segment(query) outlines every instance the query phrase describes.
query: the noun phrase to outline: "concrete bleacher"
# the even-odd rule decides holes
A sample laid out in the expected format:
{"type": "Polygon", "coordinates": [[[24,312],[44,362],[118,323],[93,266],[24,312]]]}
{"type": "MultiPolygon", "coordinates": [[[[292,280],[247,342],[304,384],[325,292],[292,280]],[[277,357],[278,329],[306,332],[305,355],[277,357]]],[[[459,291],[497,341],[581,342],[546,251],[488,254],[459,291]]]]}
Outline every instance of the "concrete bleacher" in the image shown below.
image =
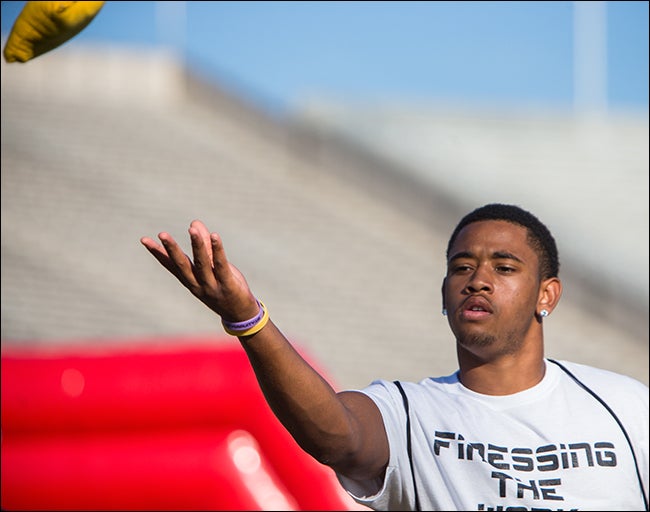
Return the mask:
{"type": "MultiPolygon", "coordinates": [[[[440,284],[445,271],[444,252],[448,236],[467,206],[468,199],[442,187],[424,186],[417,176],[405,175],[399,164],[366,152],[348,138],[323,133],[295,121],[280,120],[180,66],[171,55],[131,50],[76,47],[63,48],[23,65],[2,63],[2,149],[2,344],[35,344],[44,348],[71,339],[101,344],[103,339],[136,337],[211,334],[224,336],[218,318],[194,298],[145,251],[138,238],[168,231],[189,248],[187,227],[197,217],[223,237],[230,260],[239,268],[285,334],[323,365],[338,388],[363,387],[375,378],[418,380],[430,375],[451,374],[456,368],[454,341],[441,313],[440,284]]],[[[575,294],[568,293],[546,325],[547,354],[619,371],[648,382],[647,315],[627,330],[575,294]]],[[[566,288],[585,289],[579,275],[564,275],[566,288]]]]}
{"type": "Polygon", "coordinates": [[[566,292],[624,328],[638,329],[636,334],[647,339],[649,218],[648,205],[649,148],[648,111],[575,112],[552,107],[473,105],[410,104],[334,102],[321,100],[307,103],[298,109],[300,119],[324,134],[332,134],[353,141],[377,156],[400,164],[398,170],[449,197],[455,197],[469,209],[488,202],[507,202],[521,205],[537,214],[551,228],[560,248],[561,274],[581,286],[570,287],[566,292]]]}

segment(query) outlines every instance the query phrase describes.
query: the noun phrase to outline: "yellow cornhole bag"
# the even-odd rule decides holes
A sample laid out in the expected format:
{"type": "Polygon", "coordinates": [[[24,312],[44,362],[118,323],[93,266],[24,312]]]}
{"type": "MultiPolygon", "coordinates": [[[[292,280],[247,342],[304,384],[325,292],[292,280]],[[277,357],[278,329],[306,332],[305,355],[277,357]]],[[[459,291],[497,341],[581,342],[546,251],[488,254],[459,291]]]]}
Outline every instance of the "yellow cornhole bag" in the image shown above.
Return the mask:
{"type": "Polygon", "coordinates": [[[59,46],[77,34],[89,24],[104,5],[105,1],[28,1],[14,23],[3,52],[6,62],[26,62],[59,46]]]}

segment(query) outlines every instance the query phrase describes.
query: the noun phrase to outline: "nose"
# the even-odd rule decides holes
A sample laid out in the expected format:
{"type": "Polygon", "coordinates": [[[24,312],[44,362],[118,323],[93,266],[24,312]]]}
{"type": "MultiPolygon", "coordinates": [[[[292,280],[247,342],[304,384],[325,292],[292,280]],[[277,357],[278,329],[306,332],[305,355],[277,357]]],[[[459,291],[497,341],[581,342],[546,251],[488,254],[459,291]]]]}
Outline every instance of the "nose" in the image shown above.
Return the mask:
{"type": "Polygon", "coordinates": [[[483,265],[479,265],[476,269],[470,276],[465,288],[467,293],[476,293],[480,291],[492,292],[492,286],[491,275],[487,267],[483,265]]]}

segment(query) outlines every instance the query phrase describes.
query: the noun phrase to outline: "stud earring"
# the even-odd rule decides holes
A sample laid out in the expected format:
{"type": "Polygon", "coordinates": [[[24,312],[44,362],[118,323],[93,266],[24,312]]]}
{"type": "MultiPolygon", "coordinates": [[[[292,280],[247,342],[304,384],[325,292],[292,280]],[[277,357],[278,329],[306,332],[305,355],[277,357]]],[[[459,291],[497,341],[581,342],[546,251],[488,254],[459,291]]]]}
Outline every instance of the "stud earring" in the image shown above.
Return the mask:
{"type": "Polygon", "coordinates": [[[542,309],[540,312],[540,316],[542,317],[546,317],[550,314],[549,313],[546,309],[542,309]]]}
{"type": "Polygon", "coordinates": [[[447,312],[446,308],[443,308],[442,310],[442,314],[443,316],[447,316],[447,312]]]}

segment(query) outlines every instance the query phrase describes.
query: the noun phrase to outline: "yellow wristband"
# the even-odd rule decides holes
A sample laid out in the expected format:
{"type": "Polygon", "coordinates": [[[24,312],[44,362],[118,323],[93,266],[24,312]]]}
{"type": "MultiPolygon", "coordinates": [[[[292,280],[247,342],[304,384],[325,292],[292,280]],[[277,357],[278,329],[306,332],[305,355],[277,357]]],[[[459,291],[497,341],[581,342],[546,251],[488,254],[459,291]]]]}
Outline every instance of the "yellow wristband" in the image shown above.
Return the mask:
{"type": "Polygon", "coordinates": [[[237,323],[226,322],[222,320],[223,327],[226,333],[231,335],[240,337],[253,335],[258,332],[267,324],[270,317],[268,311],[265,306],[261,301],[257,301],[260,307],[260,313],[251,320],[237,323]],[[244,329],[237,328],[237,327],[246,325],[244,329]]]}

